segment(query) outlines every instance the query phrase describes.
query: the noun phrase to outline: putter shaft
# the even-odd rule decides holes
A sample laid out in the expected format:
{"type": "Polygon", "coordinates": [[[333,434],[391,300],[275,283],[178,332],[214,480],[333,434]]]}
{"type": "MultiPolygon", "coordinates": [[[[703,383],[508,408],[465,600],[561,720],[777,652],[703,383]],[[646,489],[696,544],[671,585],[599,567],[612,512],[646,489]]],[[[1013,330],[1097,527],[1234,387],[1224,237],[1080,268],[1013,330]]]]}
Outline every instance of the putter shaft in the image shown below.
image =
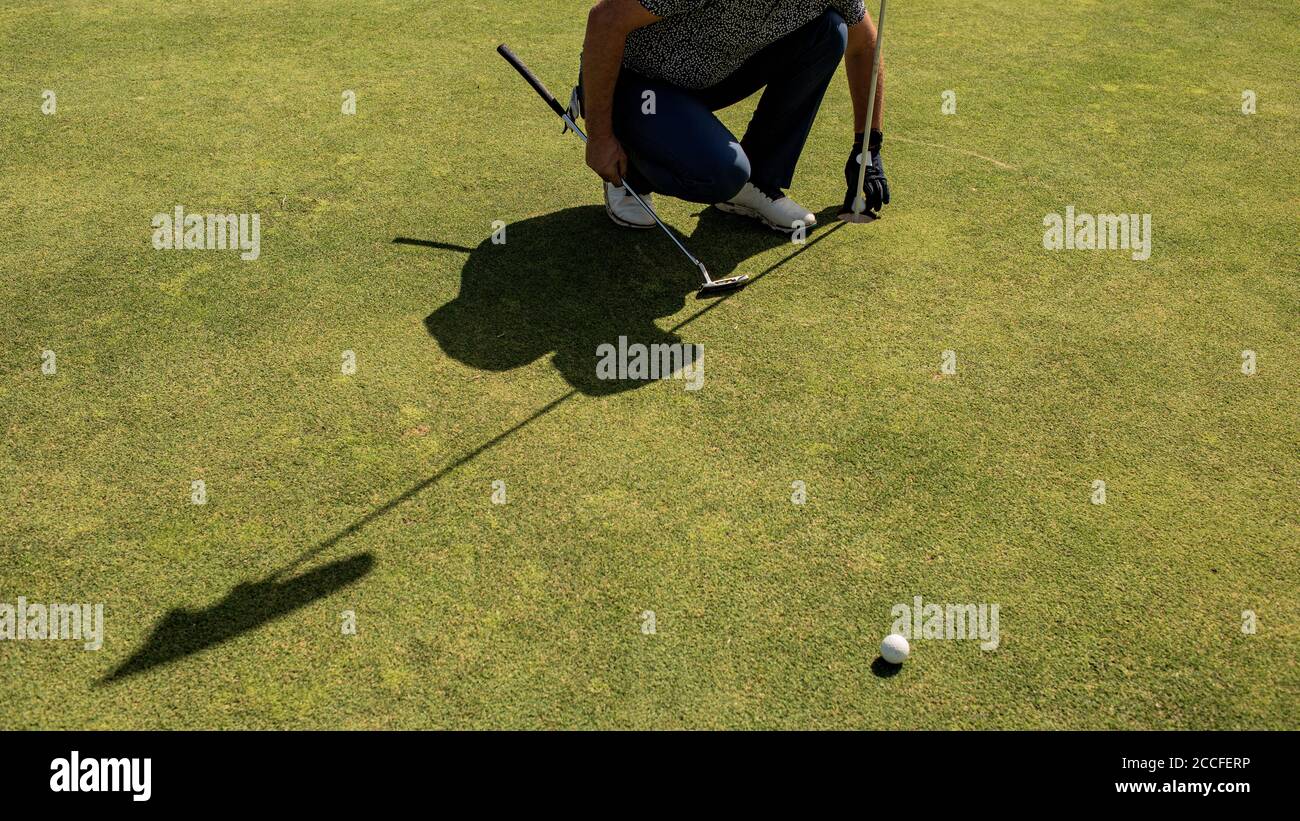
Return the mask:
{"type": "MultiPolygon", "coordinates": [[[[684,255],[698,268],[704,276],[707,285],[713,282],[705,267],[684,245],[677,237],[674,232],[663,223],[655,212],[635,190],[623,178],[620,182],[624,188],[640,205],[655,222],[669,237],[684,255]]],[[[567,112],[562,115],[567,127],[573,131],[584,143],[588,142],[588,137],[567,112]]]]}
{"type": "MultiPolygon", "coordinates": [[[[567,130],[573,130],[585,144],[589,138],[577,125],[573,117],[536,76],[506,44],[499,44],[497,51],[525,80],[543,100],[564,122],[567,130]]],[[[662,231],[669,236],[680,251],[698,268],[704,279],[704,283],[701,290],[720,290],[724,288],[736,287],[748,280],[747,274],[716,280],[712,279],[702,262],[689,252],[683,243],[676,235],[657,215],[647,202],[623,180],[620,181],[625,190],[631,194],[662,231]]]]}

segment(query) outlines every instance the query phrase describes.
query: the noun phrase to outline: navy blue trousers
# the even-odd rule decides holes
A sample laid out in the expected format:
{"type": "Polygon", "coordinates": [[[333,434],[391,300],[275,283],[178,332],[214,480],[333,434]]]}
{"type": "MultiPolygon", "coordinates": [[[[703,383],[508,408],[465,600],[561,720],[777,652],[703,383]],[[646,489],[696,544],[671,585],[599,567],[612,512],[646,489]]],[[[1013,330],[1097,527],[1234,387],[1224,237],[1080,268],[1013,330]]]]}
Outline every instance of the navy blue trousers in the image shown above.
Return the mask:
{"type": "Polygon", "coordinates": [[[703,90],[685,89],[623,69],[613,99],[613,128],[630,159],[627,182],[639,192],[651,191],[694,202],[713,203],[729,200],[749,181],[764,190],[788,188],[826,90],[845,52],[848,26],[837,12],[828,9],[817,19],[761,50],[721,83],[703,90]],[[739,142],[713,113],[749,97],[760,89],[764,90],[744,136],[739,142]],[[649,113],[647,91],[653,92],[653,113],[649,113]]]}

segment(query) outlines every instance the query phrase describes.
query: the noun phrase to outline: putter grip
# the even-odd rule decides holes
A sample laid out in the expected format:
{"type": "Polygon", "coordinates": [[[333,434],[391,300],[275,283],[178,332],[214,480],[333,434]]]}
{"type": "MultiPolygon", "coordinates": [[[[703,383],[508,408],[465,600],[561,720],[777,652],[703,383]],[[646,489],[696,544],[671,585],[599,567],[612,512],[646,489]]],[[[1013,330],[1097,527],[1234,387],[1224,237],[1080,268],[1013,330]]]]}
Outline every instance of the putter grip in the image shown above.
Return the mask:
{"type": "Polygon", "coordinates": [[[505,43],[498,45],[497,51],[532,87],[552,109],[556,113],[561,116],[565,115],[565,109],[545,86],[505,43]]]}

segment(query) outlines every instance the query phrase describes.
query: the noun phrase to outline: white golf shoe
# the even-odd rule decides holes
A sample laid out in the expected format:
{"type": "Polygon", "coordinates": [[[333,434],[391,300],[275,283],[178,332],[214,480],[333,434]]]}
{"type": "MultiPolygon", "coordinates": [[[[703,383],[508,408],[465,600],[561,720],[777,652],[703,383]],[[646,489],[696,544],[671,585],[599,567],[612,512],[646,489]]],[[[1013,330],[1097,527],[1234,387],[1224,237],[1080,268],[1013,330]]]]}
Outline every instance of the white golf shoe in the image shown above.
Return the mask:
{"type": "Polygon", "coordinates": [[[726,212],[746,216],[760,220],[772,229],[786,233],[792,233],[800,227],[799,222],[806,228],[816,224],[816,217],[807,209],[785,196],[774,199],[747,181],[740,192],[727,202],[717,204],[718,208],[726,212]]]}
{"type": "MultiPolygon", "coordinates": [[[[656,224],[650,215],[625,188],[604,182],[606,211],[611,220],[622,227],[637,228],[651,228],[656,224]]],[[[652,194],[640,195],[647,205],[653,208],[652,194]]]]}

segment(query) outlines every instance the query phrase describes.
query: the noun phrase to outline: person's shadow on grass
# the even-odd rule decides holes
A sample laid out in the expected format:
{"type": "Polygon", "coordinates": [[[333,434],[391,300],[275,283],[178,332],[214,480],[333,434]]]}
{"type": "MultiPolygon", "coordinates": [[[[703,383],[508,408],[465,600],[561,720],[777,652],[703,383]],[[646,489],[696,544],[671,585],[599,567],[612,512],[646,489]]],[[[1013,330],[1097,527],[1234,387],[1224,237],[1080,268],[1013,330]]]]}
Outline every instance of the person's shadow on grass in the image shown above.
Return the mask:
{"type": "MultiPolygon", "coordinates": [[[[660,328],[655,320],[678,313],[699,286],[699,273],[658,228],[635,230],[612,226],[600,205],[571,208],[508,224],[504,244],[494,244],[489,237],[473,250],[462,269],[459,294],[425,318],[426,329],[450,357],[479,370],[499,372],[519,368],[553,351],[553,364],[573,388],[586,395],[607,395],[639,387],[646,382],[634,380],[604,380],[597,378],[597,348],[606,342],[618,348],[619,336],[627,337],[627,344],[690,343],[675,332],[660,328]]],[[[760,253],[790,243],[790,238],[749,220],[706,207],[686,245],[704,262],[715,279],[732,275],[744,261],[760,253]]],[[[399,237],[395,243],[447,248],[445,244],[399,237]]]]}

